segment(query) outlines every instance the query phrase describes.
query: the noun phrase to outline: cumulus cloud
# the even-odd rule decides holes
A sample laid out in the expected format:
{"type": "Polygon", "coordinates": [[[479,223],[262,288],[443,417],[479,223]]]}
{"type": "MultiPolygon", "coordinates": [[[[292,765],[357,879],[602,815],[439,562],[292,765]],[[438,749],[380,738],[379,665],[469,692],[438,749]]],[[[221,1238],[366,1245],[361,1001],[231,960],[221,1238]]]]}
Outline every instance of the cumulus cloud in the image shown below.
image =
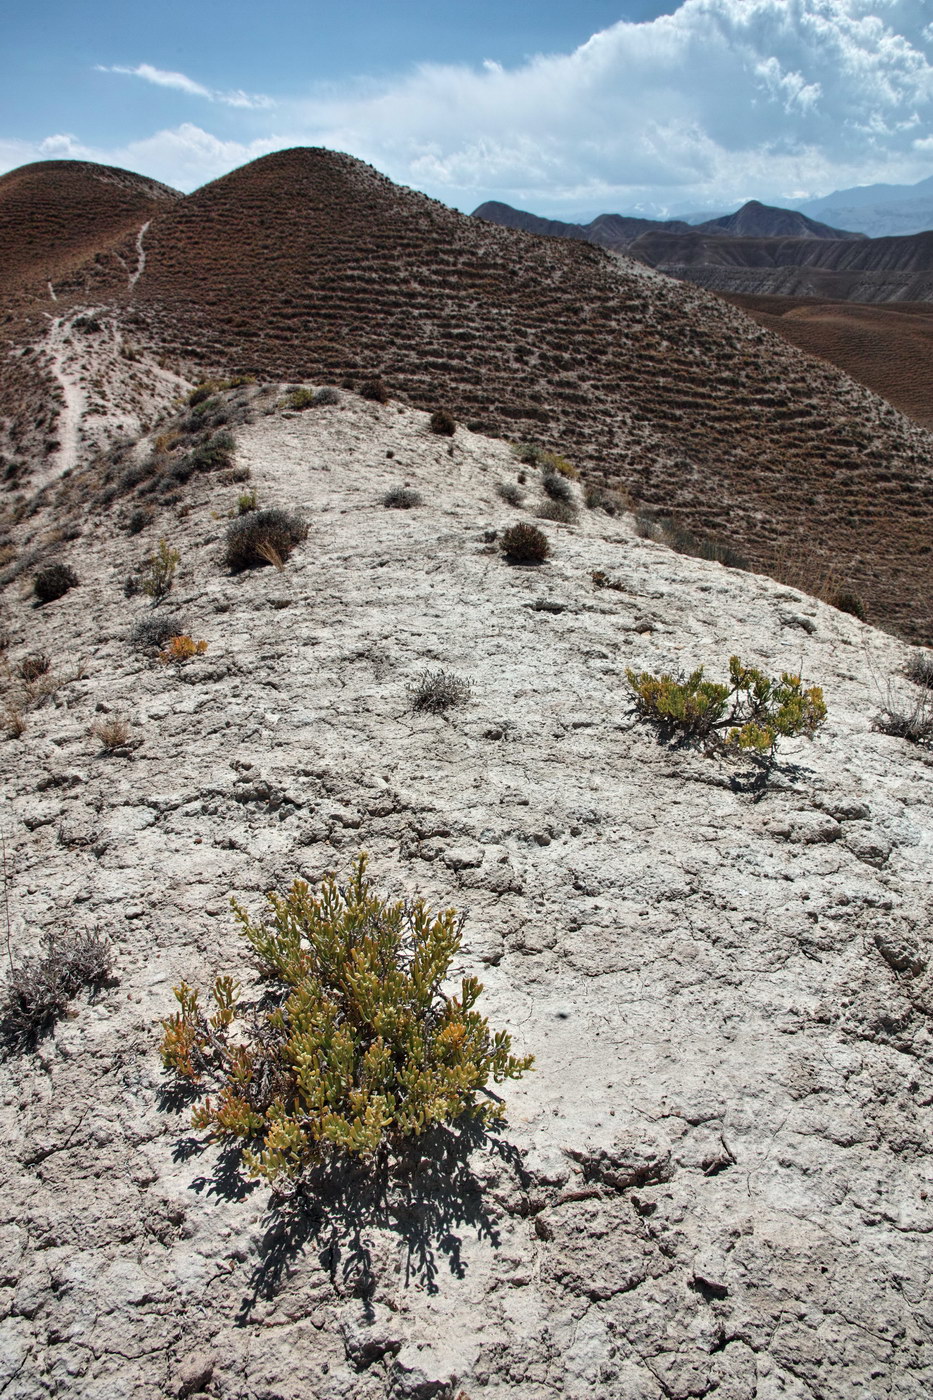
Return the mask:
{"type": "Polygon", "coordinates": [[[308,94],[277,99],[273,134],[267,99],[210,89],[185,75],[141,65],[121,72],[185,96],[253,111],[225,114],[225,124],[243,122],[241,141],[225,141],[186,123],[97,158],[130,164],[186,189],[268,149],[294,144],[323,145],[352,152],[396,178],[466,209],[492,197],[541,212],[568,216],[614,209],[658,214],[732,205],[748,197],[790,201],[865,182],[914,182],[930,174],[933,121],[933,37],[928,0],[684,0],[674,12],[642,23],[619,21],[569,53],[539,55],[510,68],[490,58],[477,66],[425,65],[394,78],[315,88],[308,94]]]}
{"type": "Polygon", "coordinates": [[[119,65],[96,65],[96,71],[137,77],[153,85],[178,91],[213,102],[234,107],[260,109],[275,106],[273,99],[263,95],[246,93],[240,90],[224,91],[211,89],[192,79],[184,73],[160,69],[144,62],[134,67],[119,65]]]}
{"type": "Polygon", "coordinates": [[[78,159],[119,167],[140,173],[182,190],[190,190],[260,156],[292,143],[273,135],[249,141],[223,140],[193,124],[184,123],[177,127],[160,130],[145,138],[124,144],[106,147],[82,143],[74,134],[56,134],[34,143],[0,138],[0,171],[34,161],[57,159],[78,159]]]}

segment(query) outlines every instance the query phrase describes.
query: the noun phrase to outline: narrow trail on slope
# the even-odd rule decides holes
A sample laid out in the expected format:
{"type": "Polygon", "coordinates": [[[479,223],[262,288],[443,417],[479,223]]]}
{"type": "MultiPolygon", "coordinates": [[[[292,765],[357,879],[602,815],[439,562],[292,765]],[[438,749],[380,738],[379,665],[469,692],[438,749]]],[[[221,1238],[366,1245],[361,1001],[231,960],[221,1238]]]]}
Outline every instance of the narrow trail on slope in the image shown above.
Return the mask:
{"type": "Polygon", "coordinates": [[[56,429],[60,445],[54,460],[54,469],[46,472],[46,479],[63,474],[77,465],[80,429],[86,405],[86,394],[82,383],[72,375],[66,341],[71,332],[71,319],[63,316],[51,318],[45,349],[50,370],[62,389],[63,401],[56,423],[56,429]]]}
{"type": "Polygon", "coordinates": [[[146,256],[143,239],[152,221],[147,219],[142,225],[137,235],[136,246],[138,257],[136,270],[129,276],[128,283],[129,290],[133,291],[145,268],[146,256]]]}

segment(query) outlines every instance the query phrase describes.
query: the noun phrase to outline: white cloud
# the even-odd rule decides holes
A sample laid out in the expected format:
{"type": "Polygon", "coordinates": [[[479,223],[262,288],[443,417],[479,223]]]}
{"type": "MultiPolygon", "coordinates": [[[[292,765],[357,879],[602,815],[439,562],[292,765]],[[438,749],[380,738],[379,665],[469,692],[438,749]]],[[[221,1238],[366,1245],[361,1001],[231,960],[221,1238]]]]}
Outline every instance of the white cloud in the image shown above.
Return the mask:
{"type": "Polygon", "coordinates": [[[512,68],[488,60],[479,66],[425,65],[392,79],[315,88],[306,97],[277,100],[273,133],[267,98],[213,90],[186,76],[142,64],[123,72],[181,95],[252,111],[226,114],[225,122],[242,122],[242,140],[223,140],[187,123],[159,131],[150,138],[88,157],[131,165],[187,189],[266,150],[293,144],[324,145],[360,156],[395,178],[465,208],[492,197],[541,212],[570,215],[601,210],[661,212],[735,204],[742,196],[789,200],[874,181],[913,182],[930,174],[933,124],[933,35],[928,0],[684,0],[675,12],[644,23],[618,22],[570,53],[536,56],[512,68]]]}
{"type": "Polygon", "coordinates": [[[275,106],[273,99],[259,94],[250,94],[240,90],[224,91],[211,89],[190,78],[184,73],[160,69],[144,62],[134,67],[119,65],[96,65],[96,71],[137,77],[154,85],[183,92],[190,96],[198,97],[213,103],[219,103],[234,107],[260,109],[275,106]]]}

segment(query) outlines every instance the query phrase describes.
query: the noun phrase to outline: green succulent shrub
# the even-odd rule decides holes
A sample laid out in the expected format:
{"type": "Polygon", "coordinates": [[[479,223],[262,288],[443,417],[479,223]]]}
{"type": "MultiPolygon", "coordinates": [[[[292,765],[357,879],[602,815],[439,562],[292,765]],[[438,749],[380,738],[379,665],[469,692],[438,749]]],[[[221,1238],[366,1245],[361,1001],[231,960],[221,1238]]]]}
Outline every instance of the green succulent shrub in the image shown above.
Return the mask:
{"type": "Polygon", "coordinates": [[[825,720],[827,712],[820,687],[803,688],[801,676],[784,672],[779,679],[770,678],[757,668],[744,666],[735,655],[729,661],[729,684],[706,681],[702,666],[686,677],[626,670],[627,684],[634,698],[633,710],[667,735],[707,746],[772,755],[780,737],[812,736],[825,720]]]}
{"type": "Polygon", "coordinates": [[[366,876],[366,857],[360,855],[345,886],[327,877],[316,894],[299,879],[286,894],[268,894],[268,918],[258,922],[234,901],[235,916],[270,991],[246,1019],[241,1012],[237,985],[230,976],[215,979],[208,1009],[202,1009],[199,992],[184,983],[174,991],[181,1009],[163,1023],[162,1057],[165,1068],[202,1097],[193,1112],[193,1127],[241,1145],[248,1174],[275,1182],[292,1180],[335,1152],[370,1159],[435,1126],[471,1117],[493,1126],[503,1118],[503,1105],[492,1098],[477,1099],[489,1082],[517,1078],[532,1067],[532,1056],[513,1057],[509,1034],[493,1030],[474,1008],[483,988],[474,977],[463,978],[458,995],[441,991],[461,939],[463,917],[452,909],[434,914],[422,900],[388,903],[378,896],[366,876]]]}

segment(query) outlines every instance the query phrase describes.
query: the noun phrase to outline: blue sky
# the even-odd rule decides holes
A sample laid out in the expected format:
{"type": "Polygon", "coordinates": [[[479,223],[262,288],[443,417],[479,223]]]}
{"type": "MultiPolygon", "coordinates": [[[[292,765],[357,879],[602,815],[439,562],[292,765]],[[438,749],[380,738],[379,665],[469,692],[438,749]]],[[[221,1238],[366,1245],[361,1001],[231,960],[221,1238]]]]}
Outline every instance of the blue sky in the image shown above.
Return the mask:
{"type": "Polygon", "coordinates": [[[75,157],[125,166],[189,190],[262,153],[292,144],[320,144],[351,151],[397,179],[465,210],[490,197],[563,218],[612,210],[658,214],[733,207],[750,196],[787,204],[849,185],[879,181],[909,183],[933,174],[933,1],[924,0],[578,0],[578,4],[508,0],[311,3],[147,3],[137,0],[32,0],[7,12],[0,69],[0,171],[36,159],[75,157]]]}

